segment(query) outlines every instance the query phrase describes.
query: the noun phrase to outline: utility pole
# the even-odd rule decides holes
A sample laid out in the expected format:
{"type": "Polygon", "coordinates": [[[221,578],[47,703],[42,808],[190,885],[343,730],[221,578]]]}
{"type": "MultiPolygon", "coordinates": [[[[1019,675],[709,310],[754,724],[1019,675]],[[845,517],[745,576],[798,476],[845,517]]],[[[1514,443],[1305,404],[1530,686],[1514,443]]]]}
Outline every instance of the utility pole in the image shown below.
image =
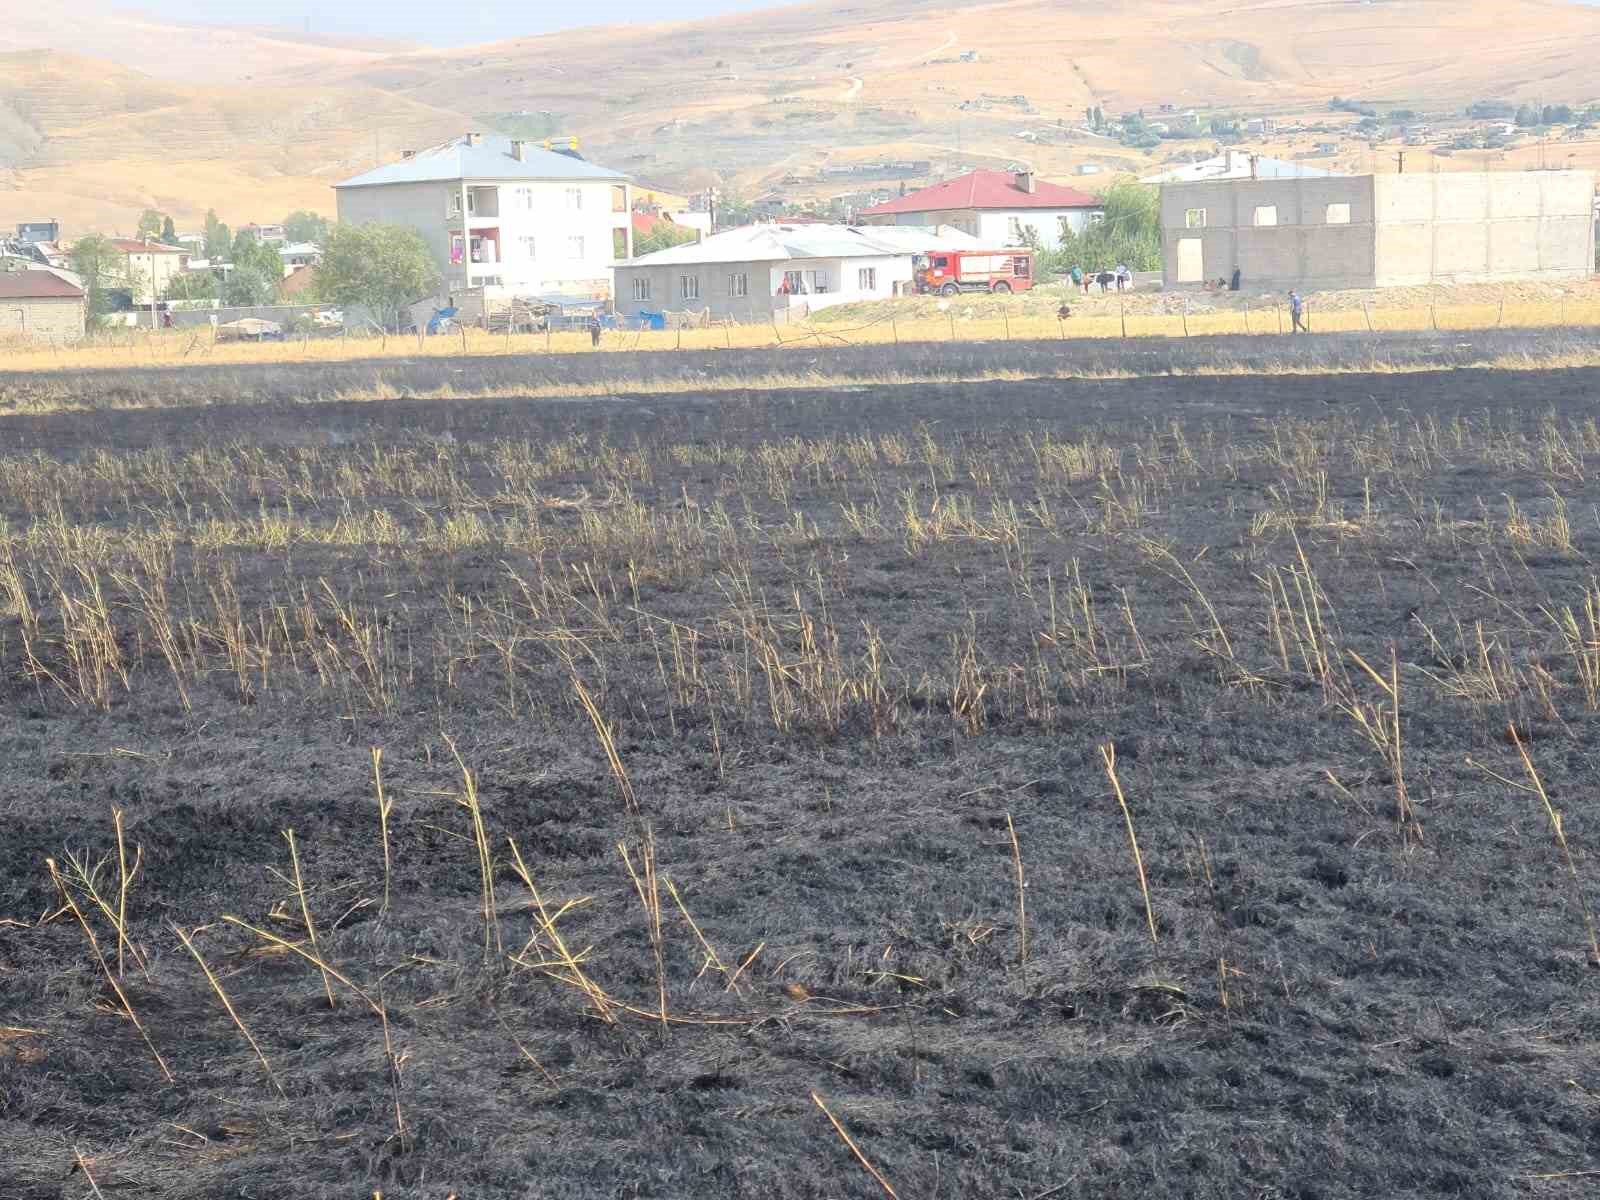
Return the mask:
{"type": "Polygon", "coordinates": [[[1395,159],[1397,163],[1397,173],[1403,174],[1406,155],[1406,151],[1402,150],[1395,155],[1395,159]]]}

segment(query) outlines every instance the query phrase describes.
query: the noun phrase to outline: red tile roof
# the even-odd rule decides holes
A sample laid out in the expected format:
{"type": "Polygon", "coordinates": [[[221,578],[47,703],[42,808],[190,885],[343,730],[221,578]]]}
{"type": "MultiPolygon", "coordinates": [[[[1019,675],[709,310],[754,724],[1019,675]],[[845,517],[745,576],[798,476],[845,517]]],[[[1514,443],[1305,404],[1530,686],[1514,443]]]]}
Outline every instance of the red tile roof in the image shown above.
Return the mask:
{"type": "Polygon", "coordinates": [[[1035,179],[1033,192],[1024,191],[1018,184],[1016,173],[997,170],[978,170],[863,210],[862,216],[969,209],[980,210],[1099,208],[1104,203],[1095,197],[1068,187],[1035,179]]]}
{"type": "Polygon", "coordinates": [[[160,253],[183,254],[189,253],[185,248],[167,245],[163,243],[145,242],[134,239],[113,238],[108,240],[112,247],[124,253],[160,253]]]}
{"type": "Polygon", "coordinates": [[[81,299],[85,293],[81,288],[51,271],[41,270],[23,270],[14,272],[0,273],[0,300],[39,299],[61,298],[66,299],[81,299]]]}

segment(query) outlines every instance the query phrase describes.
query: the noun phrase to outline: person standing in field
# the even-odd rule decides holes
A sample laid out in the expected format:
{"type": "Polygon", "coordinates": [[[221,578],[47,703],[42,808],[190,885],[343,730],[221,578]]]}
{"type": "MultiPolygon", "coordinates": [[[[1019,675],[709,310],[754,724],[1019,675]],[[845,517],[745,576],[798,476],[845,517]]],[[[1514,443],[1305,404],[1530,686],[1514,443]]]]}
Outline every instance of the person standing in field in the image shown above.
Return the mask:
{"type": "Polygon", "coordinates": [[[1288,295],[1292,321],[1292,333],[1310,332],[1305,324],[1303,318],[1303,300],[1296,290],[1291,290],[1288,295]]]}
{"type": "Polygon", "coordinates": [[[601,340],[602,326],[598,314],[593,314],[588,323],[588,328],[591,338],[592,347],[598,349],[601,340]]]}
{"type": "Polygon", "coordinates": [[[1118,292],[1124,291],[1125,287],[1131,285],[1132,273],[1125,263],[1118,263],[1115,268],[1116,288],[1118,292]]]}
{"type": "Polygon", "coordinates": [[[1238,292],[1241,286],[1241,270],[1237,265],[1233,270],[1229,285],[1229,291],[1238,292]]]}
{"type": "Polygon", "coordinates": [[[1072,283],[1074,287],[1080,290],[1084,290],[1084,272],[1080,265],[1075,264],[1070,268],[1069,275],[1072,283]]]}

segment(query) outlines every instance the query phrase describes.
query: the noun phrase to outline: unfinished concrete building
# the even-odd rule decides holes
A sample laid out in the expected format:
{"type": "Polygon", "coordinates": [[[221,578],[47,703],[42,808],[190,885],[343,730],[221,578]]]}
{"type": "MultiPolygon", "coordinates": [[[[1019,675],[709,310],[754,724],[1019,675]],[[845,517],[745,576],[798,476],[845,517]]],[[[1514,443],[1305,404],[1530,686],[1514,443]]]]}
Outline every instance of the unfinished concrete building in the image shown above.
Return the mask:
{"type": "Polygon", "coordinates": [[[1167,287],[1193,287],[1230,278],[1236,268],[1246,290],[1365,288],[1523,279],[1580,279],[1593,274],[1595,258],[1594,175],[1587,171],[1531,171],[1527,172],[1398,174],[1292,179],[1237,179],[1163,185],[1161,193],[1164,280],[1167,287]]]}

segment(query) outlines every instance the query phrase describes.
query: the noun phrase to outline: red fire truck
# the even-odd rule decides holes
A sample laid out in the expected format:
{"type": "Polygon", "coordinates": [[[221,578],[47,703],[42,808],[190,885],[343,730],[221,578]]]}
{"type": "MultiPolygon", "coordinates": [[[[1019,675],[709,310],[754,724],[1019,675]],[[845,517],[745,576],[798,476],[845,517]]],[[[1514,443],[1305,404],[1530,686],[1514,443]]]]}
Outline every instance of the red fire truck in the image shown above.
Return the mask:
{"type": "Polygon", "coordinates": [[[985,250],[941,251],[918,255],[914,261],[914,279],[918,292],[954,295],[963,292],[982,291],[1000,293],[1031,289],[1034,283],[1034,256],[1032,250],[1012,249],[1000,251],[985,250]]]}

